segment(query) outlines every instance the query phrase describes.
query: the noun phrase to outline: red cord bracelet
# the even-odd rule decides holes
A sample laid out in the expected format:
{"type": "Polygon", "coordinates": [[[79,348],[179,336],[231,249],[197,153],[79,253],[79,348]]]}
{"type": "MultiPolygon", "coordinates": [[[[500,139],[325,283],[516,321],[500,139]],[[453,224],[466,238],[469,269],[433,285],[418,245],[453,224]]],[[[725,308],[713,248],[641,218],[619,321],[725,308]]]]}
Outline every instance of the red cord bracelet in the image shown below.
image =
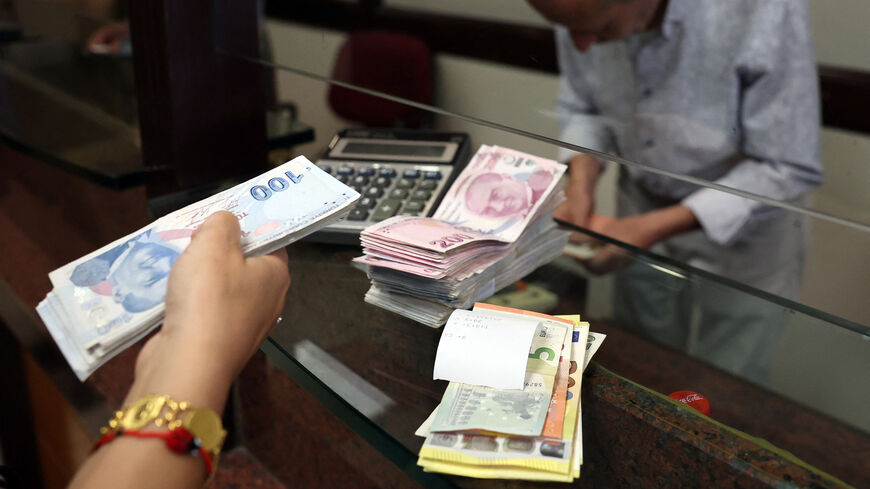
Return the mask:
{"type": "Polygon", "coordinates": [[[167,447],[174,453],[183,454],[199,455],[204,462],[206,471],[205,475],[207,479],[211,475],[213,467],[213,459],[210,453],[202,448],[200,440],[194,437],[190,431],[183,427],[179,427],[168,431],[158,431],[120,430],[106,432],[97,442],[92,450],[92,453],[104,445],[112,441],[119,436],[130,436],[138,438],[156,438],[163,439],[167,447]]]}

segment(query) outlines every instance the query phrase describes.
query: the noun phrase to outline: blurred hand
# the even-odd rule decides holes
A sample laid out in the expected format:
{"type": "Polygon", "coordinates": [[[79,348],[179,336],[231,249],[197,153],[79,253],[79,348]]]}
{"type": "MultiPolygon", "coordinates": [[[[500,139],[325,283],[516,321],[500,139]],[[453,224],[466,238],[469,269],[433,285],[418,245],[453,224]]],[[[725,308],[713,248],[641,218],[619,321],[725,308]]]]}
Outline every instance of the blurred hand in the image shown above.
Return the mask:
{"type": "Polygon", "coordinates": [[[120,53],[123,40],[130,37],[129,23],[126,21],[122,21],[103,26],[92,33],[86,43],[86,49],[90,52],[96,54],[105,54],[116,55],[120,53]]]}
{"type": "Polygon", "coordinates": [[[201,407],[210,407],[219,413],[222,409],[230,386],[243,367],[275,325],[283,306],[290,279],[287,267],[287,256],[284,248],[266,256],[245,258],[241,252],[239,223],[231,213],[218,212],[208,218],[194,234],[188,247],[175,263],[170,274],[166,300],[166,313],[163,327],[144,346],[137,360],[135,381],[128,397],[129,402],[149,393],[166,394],[201,407]]]}
{"type": "MultiPolygon", "coordinates": [[[[588,229],[637,248],[647,249],[656,243],[669,237],[697,227],[698,222],[691,210],[680,204],[634,216],[619,218],[610,217],[592,213],[588,223],[588,229]]],[[[591,259],[581,261],[590,272],[597,274],[608,273],[627,266],[632,260],[631,252],[612,244],[604,244],[591,259]]],[[[584,235],[580,240],[591,241],[590,237],[584,235]]]]}
{"type": "MultiPolygon", "coordinates": [[[[644,215],[624,218],[617,218],[605,216],[598,214],[594,214],[590,217],[588,229],[595,232],[636,247],[645,249],[654,244],[654,235],[643,225],[644,215]]],[[[594,256],[588,260],[583,261],[584,266],[591,272],[595,274],[604,274],[626,267],[631,261],[631,254],[623,248],[610,244],[603,244],[594,256]]],[[[587,241],[593,239],[586,235],[583,235],[587,241]]]]}
{"type": "Polygon", "coordinates": [[[595,189],[602,167],[600,162],[595,157],[579,153],[570,160],[570,179],[565,191],[567,200],[555,210],[554,217],[581,227],[587,227],[589,219],[594,210],[595,189]]]}

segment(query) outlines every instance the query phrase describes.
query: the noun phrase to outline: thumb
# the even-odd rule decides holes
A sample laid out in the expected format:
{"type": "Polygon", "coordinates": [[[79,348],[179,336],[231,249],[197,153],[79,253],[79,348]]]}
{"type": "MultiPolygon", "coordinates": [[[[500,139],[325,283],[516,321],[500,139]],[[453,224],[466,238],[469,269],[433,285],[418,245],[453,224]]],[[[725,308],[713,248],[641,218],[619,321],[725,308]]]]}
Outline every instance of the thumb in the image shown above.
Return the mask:
{"type": "Polygon", "coordinates": [[[240,226],[235,216],[227,211],[218,211],[208,217],[193,233],[189,247],[199,247],[201,243],[208,243],[212,246],[217,246],[231,250],[235,249],[240,251],[241,247],[240,239],[241,233],[240,226]]]}

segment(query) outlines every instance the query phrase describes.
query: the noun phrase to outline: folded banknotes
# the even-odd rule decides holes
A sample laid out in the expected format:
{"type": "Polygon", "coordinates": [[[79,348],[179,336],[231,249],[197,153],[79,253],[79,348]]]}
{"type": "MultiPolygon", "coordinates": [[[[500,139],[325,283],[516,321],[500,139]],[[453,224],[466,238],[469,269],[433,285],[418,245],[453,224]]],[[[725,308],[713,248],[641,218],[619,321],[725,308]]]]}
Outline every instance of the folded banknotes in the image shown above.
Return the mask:
{"type": "MultiPolygon", "coordinates": [[[[439,424],[438,419],[458,408],[449,386],[442,402],[417,431],[417,435],[426,437],[417,463],[425,470],[479,478],[514,479],[569,482],[579,477],[582,460],[582,440],[580,390],[583,368],[604,340],[604,335],[589,332],[588,323],[579,322],[579,316],[561,316],[557,319],[572,321],[573,331],[563,349],[560,364],[568,374],[568,382],[553,382],[551,407],[547,414],[547,423],[535,433],[518,433],[509,413],[515,413],[519,409],[527,409],[526,405],[502,400],[502,406],[483,430],[469,424],[463,429],[439,424]]],[[[462,412],[454,414],[471,421],[486,405],[472,394],[466,397],[462,412]]],[[[508,314],[537,314],[478,303],[474,309],[499,310],[508,314]]]]}
{"type": "Polygon", "coordinates": [[[555,161],[500,147],[483,145],[458,177],[431,218],[423,217],[397,216],[371,226],[360,234],[364,255],[354,260],[366,266],[372,285],[365,298],[367,302],[395,312],[432,327],[443,326],[453,309],[470,307],[475,301],[484,299],[560,255],[568,239],[568,233],[557,228],[552,216],[556,207],[564,201],[562,177],[567,167],[555,161]]]}
{"type": "Polygon", "coordinates": [[[148,226],[103,247],[50,273],[53,289],[37,307],[37,311],[66,359],[79,378],[83,380],[112,357],[147,334],[161,323],[164,311],[164,301],[169,273],[176,259],[187,246],[194,231],[209,215],[221,210],[233,213],[240,222],[242,251],[247,256],[263,255],[285,246],[347,215],[360,195],[317,167],[304,157],[300,156],[248,181],[160,218],[148,226]]]}

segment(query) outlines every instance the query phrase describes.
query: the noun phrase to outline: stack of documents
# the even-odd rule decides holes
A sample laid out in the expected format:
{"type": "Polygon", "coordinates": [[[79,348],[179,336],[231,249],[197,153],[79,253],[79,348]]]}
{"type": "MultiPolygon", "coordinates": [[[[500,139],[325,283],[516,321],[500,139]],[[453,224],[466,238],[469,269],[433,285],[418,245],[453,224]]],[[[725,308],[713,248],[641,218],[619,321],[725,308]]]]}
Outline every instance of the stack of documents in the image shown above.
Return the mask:
{"type": "Polygon", "coordinates": [[[434,373],[435,378],[451,380],[439,406],[415,433],[425,438],[418,462],[425,470],[474,477],[570,482],[579,476],[582,459],[582,436],[580,409],[580,385],[584,368],[603,341],[604,335],[589,332],[589,323],[580,322],[579,316],[557,317],[485,304],[476,304],[473,311],[456,311],[450,316],[439,344],[434,373]]]}
{"type": "Polygon", "coordinates": [[[484,299],[555,258],[561,253],[568,239],[568,233],[557,229],[552,217],[553,211],[564,200],[562,177],[567,167],[554,161],[499,147],[483,145],[445,196],[432,218],[397,216],[369,227],[360,234],[364,255],[354,260],[366,266],[372,285],[366,296],[366,301],[433,327],[442,326],[454,309],[470,307],[475,301],[484,299]]]}
{"type": "Polygon", "coordinates": [[[160,218],[146,227],[48,274],[54,288],[37,307],[38,312],[68,362],[82,381],[101,365],[155,328],[162,321],[166,288],[171,267],[190,241],[191,234],[212,213],[222,210],[231,212],[238,218],[242,232],[241,245],[245,256],[264,255],[285,246],[347,215],[360,195],[300,156],[251,180],[160,218]]]}

